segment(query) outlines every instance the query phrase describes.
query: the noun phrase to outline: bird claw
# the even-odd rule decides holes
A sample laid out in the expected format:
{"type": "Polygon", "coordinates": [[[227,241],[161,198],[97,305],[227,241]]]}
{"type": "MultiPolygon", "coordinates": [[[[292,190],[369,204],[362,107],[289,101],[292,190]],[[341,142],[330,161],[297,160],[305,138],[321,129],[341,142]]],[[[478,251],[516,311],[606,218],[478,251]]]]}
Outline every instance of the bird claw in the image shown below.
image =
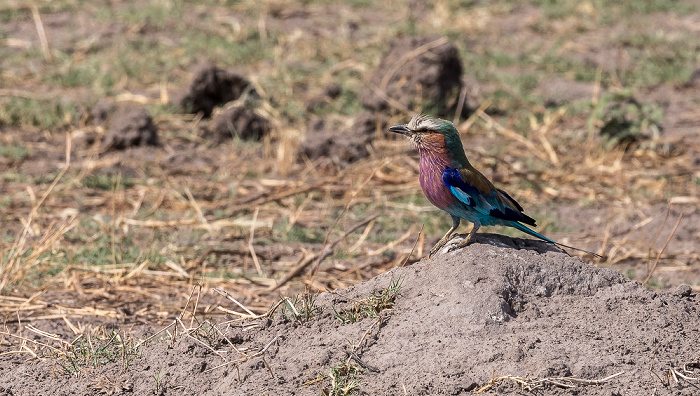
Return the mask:
{"type": "Polygon", "coordinates": [[[473,234],[471,232],[468,236],[461,241],[457,243],[457,247],[460,248],[462,248],[468,245],[470,242],[473,234]]]}
{"type": "Polygon", "coordinates": [[[430,251],[428,257],[429,258],[433,257],[442,247],[444,247],[447,241],[447,239],[446,238],[442,238],[430,251]]]}
{"type": "Polygon", "coordinates": [[[453,234],[448,237],[444,237],[431,249],[429,253],[428,258],[430,258],[433,256],[441,249],[450,241],[455,238],[458,234],[454,233],[456,234],[453,234]]]}
{"type": "Polygon", "coordinates": [[[445,245],[446,241],[444,240],[440,240],[430,251],[428,255],[428,258],[431,258],[445,245]]]}
{"type": "MultiPolygon", "coordinates": [[[[447,245],[447,243],[459,235],[455,233],[449,237],[441,239],[430,251],[428,257],[429,258],[433,257],[438,251],[447,245]]],[[[471,241],[473,234],[469,233],[462,241],[459,241],[456,245],[457,248],[462,248],[468,245],[471,241]]],[[[450,249],[453,250],[455,249],[450,249]]]]}

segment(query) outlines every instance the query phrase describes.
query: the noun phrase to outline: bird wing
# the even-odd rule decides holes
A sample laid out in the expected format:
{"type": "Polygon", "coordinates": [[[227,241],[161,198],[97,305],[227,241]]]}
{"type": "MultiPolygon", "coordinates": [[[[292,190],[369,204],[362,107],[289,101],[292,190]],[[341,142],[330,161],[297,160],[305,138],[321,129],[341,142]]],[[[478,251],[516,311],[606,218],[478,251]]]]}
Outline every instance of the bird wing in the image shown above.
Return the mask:
{"type": "Polygon", "coordinates": [[[535,220],[522,212],[522,207],[511,197],[503,191],[496,188],[481,174],[475,170],[460,170],[452,168],[447,168],[443,173],[443,182],[457,199],[474,210],[482,215],[488,215],[502,220],[520,222],[530,225],[535,226],[535,220]]]}

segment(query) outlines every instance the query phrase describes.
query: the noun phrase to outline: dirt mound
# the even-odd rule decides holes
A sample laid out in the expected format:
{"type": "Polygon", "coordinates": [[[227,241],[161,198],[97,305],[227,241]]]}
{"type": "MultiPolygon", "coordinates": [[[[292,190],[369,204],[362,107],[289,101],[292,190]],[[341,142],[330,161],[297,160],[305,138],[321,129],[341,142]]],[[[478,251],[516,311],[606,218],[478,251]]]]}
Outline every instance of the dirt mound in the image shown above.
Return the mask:
{"type": "MultiPolygon", "coordinates": [[[[411,394],[459,394],[488,383],[492,376],[510,375],[533,379],[570,376],[590,380],[601,379],[620,372],[624,373],[602,385],[580,388],[577,394],[646,394],[665,389],[668,394],[696,394],[697,388],[688,382],[666,388],[648,369],[653,360],[656,373],[697,360],[700,352],[696,342],[700,333],[698,298],[656,294],[613,270],[597,268],[557,251],[547,244],[482,233],[471,246],[460,251],[447,253],[405,268],[397,268],[370,281],[333,294],[324,294],[317,301],[324,308],[320,318],[303,325],[277,323],[251,336],[251,342],[261,345],[277,336],[286,338],[270,350],[268,361],[276,377],[272,380],[262,364],[241,372],[248,378],[240,385],[243,392],[260,392],[272,389],[291,394],[316,394],[319,390],[299,386],[347,359],[347,351],[367,334],[357,353],[361,360],[378,371],[366,370],[360,377],[361,389],[369,394],[403,394],[405,388],[411,394]],[[334,312],[387,287],[398,278],[403,284],[393,310],[383,313],[384,321],[373,327],[374,319],[367,318],[352,324],[341,324],[334,316],[334,312]]],[[[520,394],[515,382],[504,380],[496,385],[503,394],[520,394]]],[[[550,394],[560,390],[551,383],[544,383],[550,394]]]]}
{"type": "Polygon", "coordinates": [[[217,114],[214,118],[214,124],[213,129],[209,135],[216,141],[219,142],[229,139],[235,136],[244,140],[261,140],[270,130],[270,122],[265,118],[245,106],[230,106],[217,114]]]}
{"type": "Polygon", "coordinates": [[[695,86],[696,87],[700,87],[700,68],[698,68],[693,71],[686,84],[687,87],[691,87],[695,86]]]}
{"type": "Polygon", "coordinates": [[[335,83],[330,83],[324,87],[322,91],[306,100],[306,110],[309,112],[313,112],[321,108],[326,104],[339,97],[342,92],[342,88],[339,84],[335,83]]]}
{"type": "Polygon", "coordinates": [[[350,129],[346,129],[339,125],[331,125],[326,119],[318,118],[310,122],[305,138],[300,147],[299,155],[304,155],[311,159],[326,157],[330,158],[334,163],[342,165],[354,162],[370,155],[368,147],[376,137],[378,132],[387,129],[387,120],[379,114],[364,112],[357,117],[350,129]]]}
{"type": "Polygon", "coordinates": [[[318,395],[320,389],[330,390],[333,382],[320,374],[336,376],[336,383],[357,381],[362,394],[396,395],[401,394],[436,395],[461,394],[485,385],[496,376],[492,389],[501,394],[522,394],[521,386],[511,378],[518,377],[530,385],[543,387],[548,394],[608,395],[635,394],[697,395],[699,382],[690,379],[662,380],[672,368],[689,378],[697,375],[700,367],[691,362],[700,359],[700,303],[687,287],[665,294],[656,293],[612,270],[591,266],[542,242],[478,233],[474,242],[462,250],[450,252],[453,242],[435,257],[407,267],[396,268],[369,281],[347,289],[320,295],[314,304],[296,303],[296,314],[278,307],[273,320],[267,318],[218,326],[225,339],[212,330],[199,333],[199,341],[181,336],[172,343],[163,333],[124,369],[119,363],[108,364],[99,371],[109,375],[49,376],[55,365],[50,360],[19,365],[8,361],[18,357],[12,354],[4,365],[0,388],[9,394],[20,394],[29,389],[39,392],[84,394],[118,388],[120,392],[172,394],[255,394],[318,395]],[[392,309],[379,311],[380,320],[358,314],[354,323],[347,319],[352,307],[391,288],[398,281],[402,283],[392,309]],[[581,380],[598,380],[622,373],[599,384],[583,386],[581,380]],[[223,359],[243,359],[238,368],[233,364],[221,366],[223,359]],[[575,391],[556,384],[568,384],[576,387],[575,391]]]}
{"type": "Polygon", "coordinates": [[[157,129],[147,111],[143,108],[128,106],[118,107],[110,119],[109,127],[104,139],[104,144],[105,148],[110,149],[122,150],[130,147],[150,145],[158,145],[157,129]]]}
{"type": "Polygon", "coordinates": [[[194,113],[203,112],[207,117],[212,114],[214,107],[233,101],[237,99],[247,92],[257,96],[256,92],[247,79],[235,73],[217,67],[210,63],[205,63],[198,66],[193,73],[193,78],[188,88],[183,92],[179,96],[175,101],[185,112],[194,113]]]}
{"type": "Polygon", "coordinates": [[[95,103],[90,110],[90,118],[93,124],[97,125],[101,125],[105,123],[109,119],[110,115],[114,112],[115,106],[110,99],[102,98],[95,103]]]}
{"type": "Polygon", "coordinates": [[[424,104],[434,108],[437,114],[444,115],[448,107],[448,99],[458,96],[461,85],[462,67],[457,48],[444,37],[428,36],[430,37],[408,37],[394,41],[389,51],[385,53],[379,65],[359,95],[361,103],[367,108],[373,111],[387,111],[396,108],[390,102],[396,103],[408,109],[414,109],[424,104]]]}

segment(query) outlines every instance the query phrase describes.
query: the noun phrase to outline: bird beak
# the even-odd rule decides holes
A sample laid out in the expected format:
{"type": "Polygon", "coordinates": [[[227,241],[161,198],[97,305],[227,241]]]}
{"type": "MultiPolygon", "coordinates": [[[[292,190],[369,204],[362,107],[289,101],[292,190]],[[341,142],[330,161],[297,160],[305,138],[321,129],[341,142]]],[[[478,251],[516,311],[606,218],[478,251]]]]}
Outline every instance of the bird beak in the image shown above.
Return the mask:
{"type": "Polygon", "coordinates": [[[410,130],[405,123],[401,125],[398,125],[390,127],[389,131],[400,134],[408,136],[410,132],[410,130]]]}

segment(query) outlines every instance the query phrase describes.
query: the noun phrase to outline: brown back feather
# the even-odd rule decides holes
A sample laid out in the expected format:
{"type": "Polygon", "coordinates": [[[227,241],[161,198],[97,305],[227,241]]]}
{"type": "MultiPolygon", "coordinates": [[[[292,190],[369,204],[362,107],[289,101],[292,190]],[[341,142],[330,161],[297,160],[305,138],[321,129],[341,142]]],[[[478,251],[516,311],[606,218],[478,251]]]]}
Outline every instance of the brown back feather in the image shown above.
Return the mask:
{"type": "Polygon", "coordinates": [[[497,188],[481,173],[469,164],[467,164],[462,168],[458,170],[463,180],[473,186],[482,194],[491,196],[495,196],[497,200],[505,206],[516,212],[521,213],[523,212],[523,208],[513,199],[503,191],[497,188]]]}

